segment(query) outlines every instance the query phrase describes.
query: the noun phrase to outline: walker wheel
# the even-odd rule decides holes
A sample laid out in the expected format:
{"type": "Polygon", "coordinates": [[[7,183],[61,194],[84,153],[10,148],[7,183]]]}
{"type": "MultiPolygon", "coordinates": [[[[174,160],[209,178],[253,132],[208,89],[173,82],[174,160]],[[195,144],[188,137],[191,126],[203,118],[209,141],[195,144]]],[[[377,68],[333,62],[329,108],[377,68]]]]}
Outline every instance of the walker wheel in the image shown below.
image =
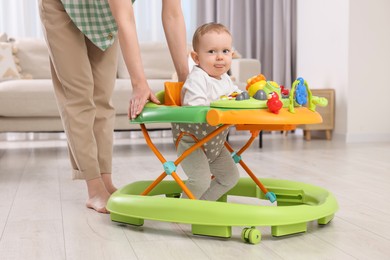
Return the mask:
{"type": "Polygon", "coordinates": [[[258,244],[261,240],[261,235],[260,231],[255,228],[256,227],[252,227],[250,228],[244,228],[242,231],[241,235],[241,239],[245,242],[252,244],[258,244]]]}
{"type": "Polygon", "coordinates": [[[246,233],[250,231],[250,228],[244,228],[241,233],[241,240],[244,242],[248,242],[248,238],[247,240],[248,234],[246,233]]]}

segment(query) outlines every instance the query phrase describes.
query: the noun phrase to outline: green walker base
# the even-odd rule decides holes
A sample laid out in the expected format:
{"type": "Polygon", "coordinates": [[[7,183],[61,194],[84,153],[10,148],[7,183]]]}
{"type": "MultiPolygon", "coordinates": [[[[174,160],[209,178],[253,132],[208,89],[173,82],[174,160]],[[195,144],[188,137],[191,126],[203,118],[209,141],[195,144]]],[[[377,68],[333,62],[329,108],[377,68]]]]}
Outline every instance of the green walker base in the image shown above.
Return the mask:
{"type": "Polygon", "coordinates": [[[243,231],[242,238],[245,242],[256,243],[260,242],[261,234],[253,227],[258,226],[270,226],[272,235],[277,237],[306,232],[308,222],[317,220],[318,224],[324,225],[329,223],[338,209],[337,201],[331,193],[320,187],[293,181],[270,179],[261,179],[262,183],[266,186],[268,190],[275,193],[277,198],[277,205],[251,205],[226,202],[229,195],[237,196],[252,197],[260,199],[267,199],[251,178],[241,178],[235,187],[217,202],[200,200],[178,199],[182,191],[175,181],[163,181],[154,188],[148,196],[139,196],[153,181],[142,181],[131,183],[116,191],[110,198],[107,205],[112,221],[140,226],[144,224],[144,219],[160,221],[192,224],[192,234],[230,238],[232,226],[251,226],[243,231]],[[164,197],[156,195],[166,195],[164,197]]]}

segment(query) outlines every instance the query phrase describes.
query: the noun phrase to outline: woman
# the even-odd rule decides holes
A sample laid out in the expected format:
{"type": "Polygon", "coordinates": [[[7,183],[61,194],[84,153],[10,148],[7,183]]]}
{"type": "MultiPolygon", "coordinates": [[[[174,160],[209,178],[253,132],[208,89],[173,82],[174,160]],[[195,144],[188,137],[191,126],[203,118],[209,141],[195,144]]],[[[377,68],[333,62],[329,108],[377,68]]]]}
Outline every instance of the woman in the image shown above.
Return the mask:
{"type": "MultiPolygon", "coordinates": [[[[133,90],[129,106],[129,117],[133,119],[141,112],[147,100],[157,103],[159,102],[149,88],[143,69],[137,35],[132,2],[128,0],[111,0],[89,1],[63,0],[40,0],[40,14],[49,51],[54,88],[58,105],[67,139],[74,179],[84,179],[87,185],[88,195],[86,206],[102,213],[107,213],[106,204],[110,196],[116,189],[112,182],[111,173],[112,169],[113,132],[115,115],[111,100],[116,77],[118,38],[123,56],[130,75],[133,90]]],[[[185,24],[180,0],[163,0],[162,15],[162,21],[167,41],[175,66],[180,81],[184,81],[188,73],[185,24]]]]}

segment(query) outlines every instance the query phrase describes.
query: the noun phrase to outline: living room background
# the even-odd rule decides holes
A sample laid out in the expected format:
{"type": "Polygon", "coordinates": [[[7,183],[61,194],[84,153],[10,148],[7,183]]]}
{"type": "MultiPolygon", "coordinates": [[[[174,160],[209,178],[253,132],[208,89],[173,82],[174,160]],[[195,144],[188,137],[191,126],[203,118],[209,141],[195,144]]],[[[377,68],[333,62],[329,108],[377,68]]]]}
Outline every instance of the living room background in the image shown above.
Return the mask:
{"type": "MultiPolygon", "coordinates": [[[[336,90],[336,117],[335,136],[350,142],[365,141],[378,141],[389,140],[390,126],[389,121],[376,116],[371,116],[370,110],[385,111],[388,104],[386,95],[380,95],[376,93],[386,93],[386,80],[390,54],[389,47],[390,37],[389,30],[382,26],[390,19],[386,12],[389,8],[390,0],[378,0],[377,4],[373,5],[366,1],[332,0],[298,0],[296,11],[296,75],[303,76],[315,89],[332,88],[336,90]],[[375,81],[375,91],[366,91],[367,86],[371,86],[375,81]],[[364,27],[364,38],[370,41],[362,41],[362,27],[364,27]],[[365,13],[365,20],[361,19],[361,12],[365,13]],[[361,105],[363,95],[365,106],[361,105]]],[[[6,32],[10,37],[42,37],[37,8],[37,0],[0,0],[0,33],[6,32]]],[[[206,16],[219,17],[222,11],[222,5],[233,12],[237,12],[236,4],[248,5],[249,10],[259,19],[265,20],[265,16],[260,14],[257,8],[252,8],[252,4],[260,5],[261,10],[265,4],[279,5],[290,1],[245,0],[241,1],[225,0],[182,0],[184,10],[186,17],[188,40],[196,26],[205,20],[198,20],[198,16],[206,16]],[[207,5],[207,9],[200,9],[203,13],[196,14],[196,8],[198,4],[207,5]],[[217,7],[217,13],[211,6],[217,7]]],[[[138,5],[142,2],[149,3],[147,10],[154,4],[162,0],[137,0],[138,5]]],[[[270,63],[261,59],[261,72],[265,73],[270,63]]],[[[247,55],[248,50],[236,46],[238,51],[246,58],[255,58],[247,55]]],[[[260,49],[264,55],[273,56],[271,52],[260,49]]],[[[236,27],[240,16],[233,16],[237,20],[231,21],[236,27]]],[[[274,15],[275,19],[284,19],[286,15],[274,15]]],[[[145,13],[139,12],[146,19],[150,18],[145,13]]],[[[239,34],[234,40],[235,42],[242,38],[239,34]]],[[[255,31],[248,28],[247,32],[251,33],[255,31]]],[[[272,47],[272,45],[266,44],[261,46],[272,47]]],[[[265,15],[271,13],[265,9],[265,15]]],[[[267,76],[273,79],[277,77],[267,76]]]]}

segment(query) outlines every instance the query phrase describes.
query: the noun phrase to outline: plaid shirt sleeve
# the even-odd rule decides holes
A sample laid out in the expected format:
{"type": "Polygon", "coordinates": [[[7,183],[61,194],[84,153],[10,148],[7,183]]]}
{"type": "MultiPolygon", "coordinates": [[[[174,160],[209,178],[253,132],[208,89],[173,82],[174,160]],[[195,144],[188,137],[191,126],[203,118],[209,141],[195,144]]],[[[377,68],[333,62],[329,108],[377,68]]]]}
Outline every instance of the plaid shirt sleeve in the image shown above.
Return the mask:
{"type": "Polygon", "coordinates": [[[92,41],[95,45],[104,51],[113,44],[117,34],[117,26],[111,11],[107,0],[96,0],[92,1],[88,0],[61,0],[66,11],[74,23],[86,37],[92,41]]]}

